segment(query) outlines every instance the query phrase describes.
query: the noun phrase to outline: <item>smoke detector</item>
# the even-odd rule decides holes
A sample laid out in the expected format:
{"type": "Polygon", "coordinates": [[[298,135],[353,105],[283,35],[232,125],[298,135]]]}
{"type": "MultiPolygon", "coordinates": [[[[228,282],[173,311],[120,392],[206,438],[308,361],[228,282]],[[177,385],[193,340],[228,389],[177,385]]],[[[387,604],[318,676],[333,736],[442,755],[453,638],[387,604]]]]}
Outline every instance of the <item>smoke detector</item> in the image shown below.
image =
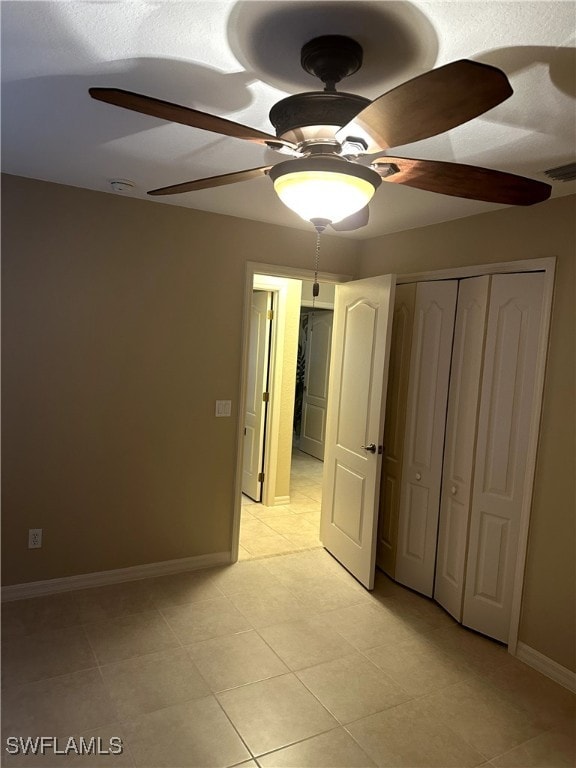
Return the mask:
{"type": "Polygon", "coordinates": [[[135,189],[136,185],[133,181],[128,180],[124,179],[113,179],[109,181],[109,183],[112,190],[118,193],[124,193],[129,192],[135,189]]]}

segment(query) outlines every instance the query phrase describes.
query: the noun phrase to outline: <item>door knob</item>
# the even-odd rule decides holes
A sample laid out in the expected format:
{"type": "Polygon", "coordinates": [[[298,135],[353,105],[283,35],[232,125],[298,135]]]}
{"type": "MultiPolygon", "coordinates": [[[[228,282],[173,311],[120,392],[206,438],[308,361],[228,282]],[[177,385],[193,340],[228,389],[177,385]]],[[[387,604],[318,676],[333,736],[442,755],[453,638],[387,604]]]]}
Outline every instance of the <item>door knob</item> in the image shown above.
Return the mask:
{"type": "Polygon", "coordinates": [[[366,446],[362,445],[361,447],[368,452],[372,453],[376,453],[376,446],[374,443],[370,443],[366,446]]]}
{"type": "Polygon", "coordinates": [[[418,480],[418,482],[421,478],[421,474],[420,473],[416,473],[416,480],[418,480]]]}
{"type": "Polygon", "coordinates": [[[451,492],[452,494],[456,494],[457,493],[457,489],[456,486],[452,486],[451,488],[451,492]]]}

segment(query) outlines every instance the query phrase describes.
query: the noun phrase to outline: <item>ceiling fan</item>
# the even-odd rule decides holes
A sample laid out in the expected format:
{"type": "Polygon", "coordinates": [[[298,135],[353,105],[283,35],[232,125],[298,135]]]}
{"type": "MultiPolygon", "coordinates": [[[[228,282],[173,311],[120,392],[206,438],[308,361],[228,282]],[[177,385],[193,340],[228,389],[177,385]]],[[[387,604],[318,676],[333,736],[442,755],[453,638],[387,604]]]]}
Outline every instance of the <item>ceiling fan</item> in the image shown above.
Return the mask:
{"type": "Polygon", "coordinates": [[[506,75],[495,67],[464,59],[453,62],[414,78],[371,101],[359,95],[337,92],[336,84],[362,67],[363,49],[354,39],[340,35],[329,35],[311,39],[301,50],[301,64],[305,71],[318,77],[324,84],[324,91],[306,92],[284,98],[272,107],[269,117],[277,136],[207,113],[121,89],[96,87],[88,89],[92,98],[151,116],[263,145],[291,157],[276,164],[228,173],[151,190],[149,195],[172,195],[225,185],[269,175],[281,200],[321,232],[328,224],[338,230],[352,230],[367,225],[369,214],[367,204],[382,180],[448,195],[510,205],[531,205],[547,199],[552,191],[550,185],[517,175],[485,168],[449,162],[405,158],[389,154],[390,149],[440,134],[477,117],[507,99],[513,92],[506,75]]]}

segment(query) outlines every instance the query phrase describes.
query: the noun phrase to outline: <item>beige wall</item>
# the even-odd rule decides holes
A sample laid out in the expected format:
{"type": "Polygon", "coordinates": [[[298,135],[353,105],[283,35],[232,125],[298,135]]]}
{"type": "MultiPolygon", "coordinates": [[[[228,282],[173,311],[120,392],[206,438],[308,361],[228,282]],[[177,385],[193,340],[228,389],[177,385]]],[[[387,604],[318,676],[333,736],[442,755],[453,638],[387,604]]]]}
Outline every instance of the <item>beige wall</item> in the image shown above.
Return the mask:
{"type": "MultiPolygon", "coordinates": [[[[245,264],[247,260],[309,268],[314,254],[315,234],[4,175],[2,202],[3,309],[3,583],[12,584],[230,550],[233,501],[245,264]],[[27,550],[27,529],[42,526],[46,543],[41,550],[27,550]],[[233,399],[233,419],[214,418],[214,400],[233,399]]],[[[575,536],[574,435],[575,271],[574,196],[527,209],[510,209],[363,242],[325,237],[322,269],[336,273],[358,274],[358,253],[362,276],[547,256],[559,258],[520,639],[569,669],[575,669],[575,536]]]]}
{"type": "MultiPolygon", "coordinates": [[[[230,550],[235,471],[245,263],[251,261],[312,268],[316,234],[10,176],[3,176],[2,213],[3,298],[3,584],[9,584],[53,578],[230,550]],[[30,527],[43,527],[44,544],[41,550],[27,550],[27,532],[30,527]],[[214,417],[215,399],[233,400],[233,418],[214,417]]],[[[323,241],[323,268],[338,273],[355,274],[357,243],[328,236],[323,241]]]]}
{"type": "Polygon", "coordinates": [[[575,226],[576,198],[570,195],[528,209],[514,208],[378,238],[362,243],[360,273],[362,277],[390,272],[405,273],[468,265],[552,256],[557,257],[557,271],[542,419],[519,639],[569,669],[576,670],[576,535],[575,450],[576,411],[575,406],[576,230],[575,226]]]}

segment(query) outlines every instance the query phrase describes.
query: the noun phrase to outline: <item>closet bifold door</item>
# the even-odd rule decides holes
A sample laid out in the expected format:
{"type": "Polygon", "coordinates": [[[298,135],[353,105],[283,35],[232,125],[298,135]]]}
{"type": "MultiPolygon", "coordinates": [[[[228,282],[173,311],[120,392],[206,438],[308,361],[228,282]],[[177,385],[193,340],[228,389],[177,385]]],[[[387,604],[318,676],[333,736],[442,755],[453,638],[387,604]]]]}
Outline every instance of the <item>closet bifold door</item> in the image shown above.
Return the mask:
{"type": "Polygon", "coordinates": [[[459,284],[447,412],[437,556],[434,592],[434,598],[458,621],[462,621],[462,608],[475,453],[480,388],[490,275],[460,280],[459,284]]]}
{"type": "Polygon", "coordinates": [[[518,544],[520,518],[526,492],[527,449],[535,398],[535,373],[541,330],[544,273],[493,275],[491,286],[478,429],[463,612],[463,624],[504,642],[508,639],[518,544]]]}
{"type": "Polygon", "coordinates": [[[412,337],[416,291],[416,283],[396,286],[391,343],[384,438],[384,443],[377,543],[377,566],[394,579],[395,567],[403,452],[412,337]]]}
{"type": "Polygon", "coordinates": [[[435,572],[443,448],[454,322],[458,285],[456,280],[417,283],[407,404],[399,514],[395,577],[397,581],[432,598],[435,572]]]}

